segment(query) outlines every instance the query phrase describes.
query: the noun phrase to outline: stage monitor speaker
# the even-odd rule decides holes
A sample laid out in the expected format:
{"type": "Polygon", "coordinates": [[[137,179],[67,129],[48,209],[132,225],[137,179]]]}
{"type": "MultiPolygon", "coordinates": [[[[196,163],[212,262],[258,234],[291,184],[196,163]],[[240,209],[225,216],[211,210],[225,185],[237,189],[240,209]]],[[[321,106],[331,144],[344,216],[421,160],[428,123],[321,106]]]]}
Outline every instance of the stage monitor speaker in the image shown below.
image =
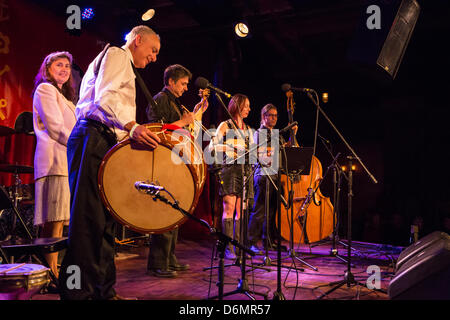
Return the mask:
{"type": "Polygon", "coordinates": [[[374,0],[366,2],[363,15],[352,44],[349,50],[349,60],[356,63],[360,69],[371,74],[371,76],[376,76],[377,80],[387,78],[393,79],[395,78],[416,24],[420,11],[420,7],[416,0],[396,0],[374,0]],[[370,24],[378,19],[379,24],[370,24]],[[378,8],[373,11],[369,8],[378,8]]]}
{"type": "Polygon", "coordinates": [[[405,251],[412,252],[416,253],[404,261],[395,274],[389,285],[388,292],[389,298],[393,300],[450,300],[450,240],[445,237],[439,237],[433,236],[432,239],[438,239],[435,241],[429,241],[427,246],[423,246],[421,250],[416,251],[408,247],[405,251]]]}
{"type": "Polygon", "coordinates": [[[397,260],[395,269],[396,273],[403,265],[405,263],[415,256],[421,251],[426,249],[426,248],[443,239],[444,240],[450,241],[450,236],[444,232],[436,231],[420,239],[402,251],[397,260]]]}

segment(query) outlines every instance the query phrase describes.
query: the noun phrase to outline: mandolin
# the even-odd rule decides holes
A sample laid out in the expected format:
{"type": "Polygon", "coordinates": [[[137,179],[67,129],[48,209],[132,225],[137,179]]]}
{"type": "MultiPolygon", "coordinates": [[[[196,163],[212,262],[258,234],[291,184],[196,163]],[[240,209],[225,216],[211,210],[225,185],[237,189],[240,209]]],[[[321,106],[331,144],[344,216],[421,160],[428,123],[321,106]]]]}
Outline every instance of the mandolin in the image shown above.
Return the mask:
{"type": "MultiPolygon", "coordinates": [[[[208,100],[210,94],[210,90],[208,89],[200,89],[199,92],[199,96],[201,97],[201,101],[194,107],[194,123],[189,124],[188,128],[191,135],[195,136],[195,125],[198,124],[204,131],[205,129],[201,123],[202,121],[202,117],[203,113],[207,110],[208,106],[207,100],[208,100]]],[[[183,106],[184,109],[188,112],[187,108],[183,106]]]]}

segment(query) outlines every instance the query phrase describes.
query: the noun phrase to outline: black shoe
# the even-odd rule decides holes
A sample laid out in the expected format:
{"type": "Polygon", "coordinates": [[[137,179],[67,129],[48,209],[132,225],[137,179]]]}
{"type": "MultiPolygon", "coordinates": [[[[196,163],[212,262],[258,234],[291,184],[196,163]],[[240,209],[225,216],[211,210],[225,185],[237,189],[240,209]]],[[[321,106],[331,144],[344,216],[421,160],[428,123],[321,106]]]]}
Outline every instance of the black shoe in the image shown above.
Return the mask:
{"type": "Polygon", "coordinates": [[[163,269],[150,269],[148,273],[154,276],[164,278],[173,278],[177,277],[177,272],[173,270],[163,269]]]}
{"type": "Polygon", "coordinates": [[[174,265],[169,265],[168,269],[172,271],[186,271],[190,269],[190,268],[189,264],[178,264],[174,265]]]}

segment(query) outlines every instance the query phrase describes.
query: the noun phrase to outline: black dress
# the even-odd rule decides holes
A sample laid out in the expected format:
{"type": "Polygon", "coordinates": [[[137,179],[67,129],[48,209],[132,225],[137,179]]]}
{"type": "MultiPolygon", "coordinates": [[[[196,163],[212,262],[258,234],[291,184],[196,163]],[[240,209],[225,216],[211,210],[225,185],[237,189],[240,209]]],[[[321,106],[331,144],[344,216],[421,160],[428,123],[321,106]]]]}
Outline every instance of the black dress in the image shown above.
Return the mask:
{"type": "MultiPolygon", "coordinates": [[[[239,197],[242,197],[244,182],[243,171],[242,164],[236,163],[235,160],[232,164],[229,158],[224,155],[222,163],[223,166],[220,171],[220,178],[222,182],[219,192],[219,196],[231,195],[235,195],[239,197]]],[[[254,198],[253,185],[253,177],[249,177],[252,175],[252,166],[250,162],[248,154],[245,158],[245,163],[243,164],[246,181],[246,198],[250,200],[254,198]]],[[[245,137],[245,152],[249,151],[251,147],[253,139],[250,142],[250,137],[252,134],[251,130],[246,124],[243,132],[245,137]]],[[[227,120],[226,123],[229,130],[233,130],[233,126],[231,120],[227,120]]],[[[218,143],[222,143],[226,142],[226,136],[224,135],[218,143]]]]}

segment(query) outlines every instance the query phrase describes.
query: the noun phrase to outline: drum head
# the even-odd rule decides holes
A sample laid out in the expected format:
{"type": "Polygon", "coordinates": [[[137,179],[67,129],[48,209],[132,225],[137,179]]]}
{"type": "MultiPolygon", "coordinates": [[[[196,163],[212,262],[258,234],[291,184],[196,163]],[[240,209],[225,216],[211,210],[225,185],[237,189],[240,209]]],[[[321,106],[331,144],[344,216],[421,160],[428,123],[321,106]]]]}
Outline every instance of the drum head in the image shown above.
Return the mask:
{"type": "MultiPolygon", "coordinates": [[[[155,183],[162,186],[174,196],[182,209],[192,213],[199,196],[198,184],[195,167],[185,163],[173,152],[171,144],[161,144],[154,151],[134,149],[129,140],[125,140],[111,149],[105,157],[99,172],[100,191],[104,204],[115,218],[129,229],[142,233],[162,233],[174,229],[187,219],[182,213],[163,202],[156,200],[146,193],[135,188],[135,182],[155,183]]],[[[173,202],[167,193],[163,192],[161,194],[173,202]]]]}
{"type": "Polygon", "coordinates": [[[49,273],[49,269],[41,265],[21,263],[23,264],[0,264],[0,300],[29,300],[33,295],[50,282],[49,273]]]}

